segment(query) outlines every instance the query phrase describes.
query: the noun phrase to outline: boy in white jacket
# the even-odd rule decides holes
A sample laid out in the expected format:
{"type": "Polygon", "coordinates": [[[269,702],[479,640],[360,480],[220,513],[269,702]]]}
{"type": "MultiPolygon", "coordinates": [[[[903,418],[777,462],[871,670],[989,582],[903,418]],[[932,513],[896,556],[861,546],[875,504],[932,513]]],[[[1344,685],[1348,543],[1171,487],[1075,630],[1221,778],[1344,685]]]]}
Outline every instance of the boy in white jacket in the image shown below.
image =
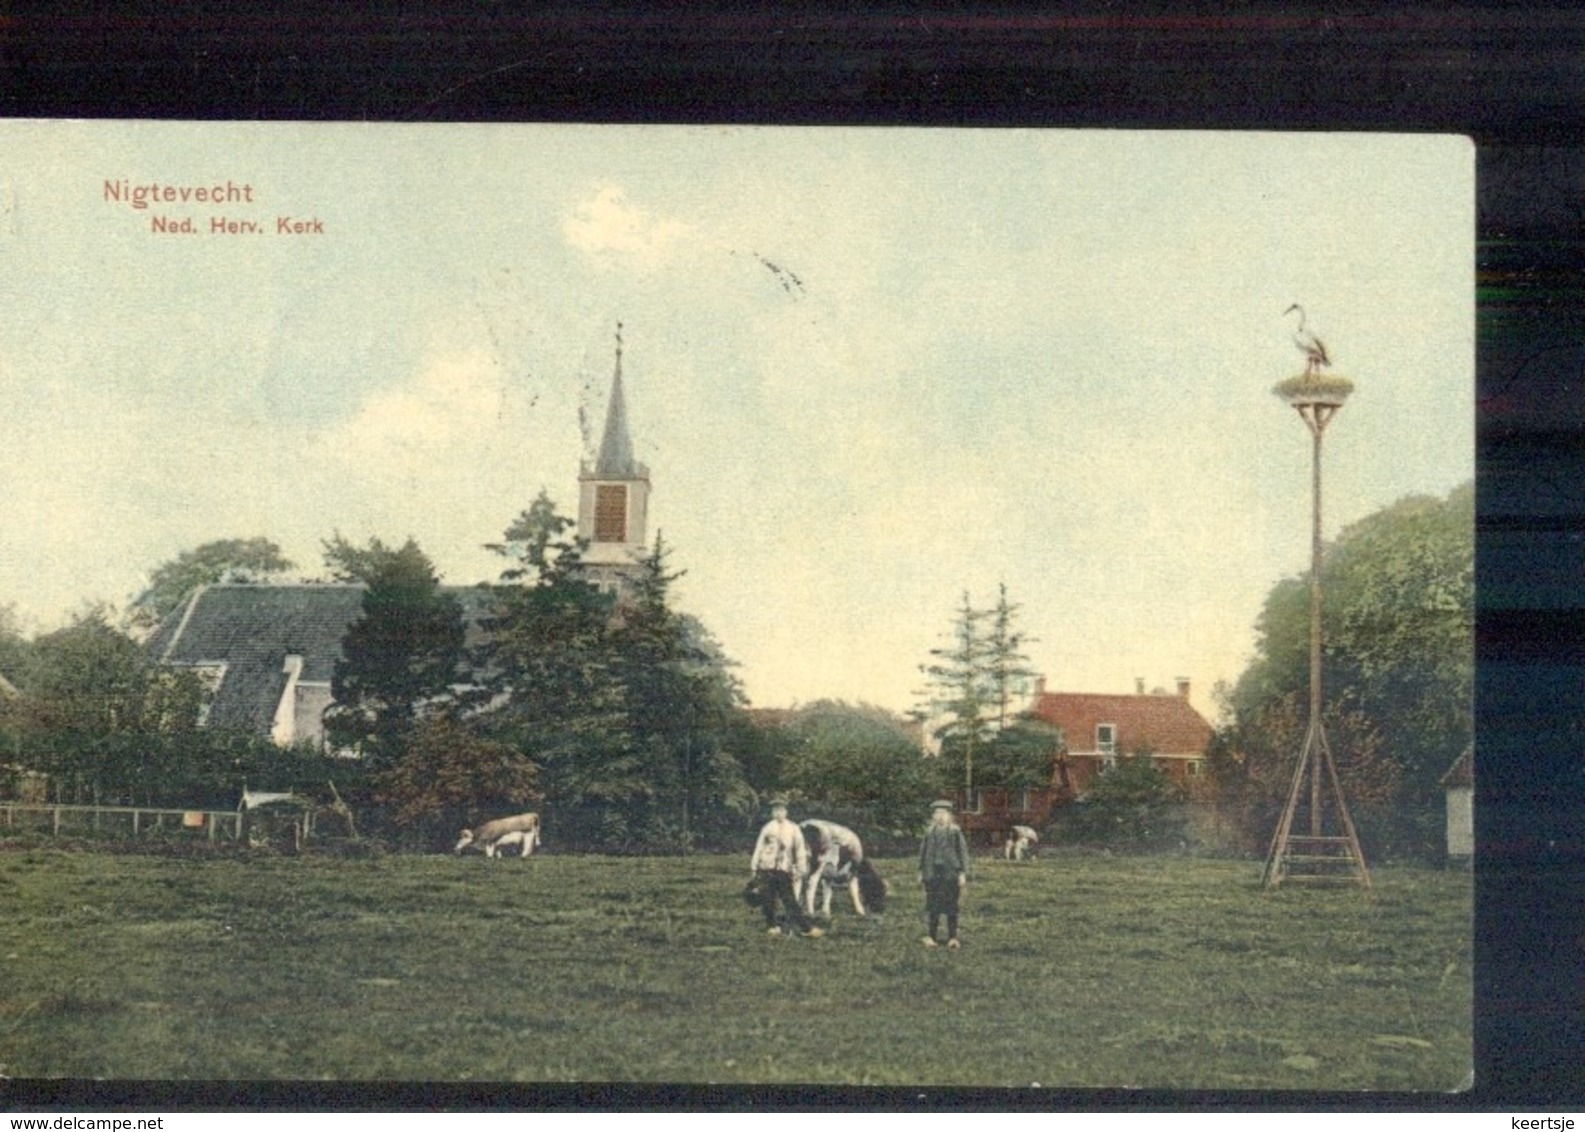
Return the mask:
{"type": "Polygon", "coordinates": [[[807,845],[799,826],[787,818],[787,800],[777,797],[770,804],[771,819],[762,827],[751,860],[751,868],[758,883],[760,903],[769,934],[778,935],[782,930],[776,920],[776,903],[781,902],[791,926],[805,936],[820,937],[822,930],[812,925],[796,896],[797,882],[808,874],[810,865],[807,845]]]}

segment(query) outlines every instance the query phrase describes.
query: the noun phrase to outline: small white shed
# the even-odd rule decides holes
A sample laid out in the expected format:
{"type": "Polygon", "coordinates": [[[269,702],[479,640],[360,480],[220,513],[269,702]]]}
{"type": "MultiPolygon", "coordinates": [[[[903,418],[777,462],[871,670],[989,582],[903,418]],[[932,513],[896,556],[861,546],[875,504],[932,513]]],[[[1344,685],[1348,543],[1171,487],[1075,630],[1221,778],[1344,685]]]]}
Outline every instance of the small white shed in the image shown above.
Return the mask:
{"type": "Polygon", "coordinates": [[[1464,751],[1439,781],[1445,790],[1446,804],[1446,836],[1447,854],[1450,859],[1472,860],[1475,852],[1473,813],[1474,784],[1473,779],[1473,745],[1464,751]]]}

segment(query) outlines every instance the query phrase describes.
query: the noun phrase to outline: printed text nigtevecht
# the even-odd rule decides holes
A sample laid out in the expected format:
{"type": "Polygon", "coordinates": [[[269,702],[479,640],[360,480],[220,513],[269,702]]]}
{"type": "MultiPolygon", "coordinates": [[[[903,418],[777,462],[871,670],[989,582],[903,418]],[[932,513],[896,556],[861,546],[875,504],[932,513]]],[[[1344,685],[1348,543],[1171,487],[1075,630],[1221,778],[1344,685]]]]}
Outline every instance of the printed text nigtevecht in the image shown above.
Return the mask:
{"type": "Polygon", "coordinates": [[[106,202],[125,203],[136,209],[147,209],[150,203],[254,203],[252,183],[238,184],[229,179],[221,183],[189,185],[175,185],[156,182],[136,184],[124,178],[103,181],[103,198],[106,202]]]}

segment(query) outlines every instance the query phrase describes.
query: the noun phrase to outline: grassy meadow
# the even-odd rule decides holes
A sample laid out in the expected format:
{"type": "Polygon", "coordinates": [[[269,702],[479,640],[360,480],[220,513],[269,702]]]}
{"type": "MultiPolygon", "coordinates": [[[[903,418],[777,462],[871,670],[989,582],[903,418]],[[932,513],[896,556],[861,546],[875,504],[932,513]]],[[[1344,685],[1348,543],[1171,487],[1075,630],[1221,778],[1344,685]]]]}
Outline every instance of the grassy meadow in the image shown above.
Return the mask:
{"type": "Polygon", "coordinates": [[[1259,862],[1050,855],[1036,865],[982,860],[965,896],[962,952],[922,948],[922,901],[909,860],[881,860],[895,893],[884,920],[857,920],[839,894],[830,933],[820,940],[768,937],[740,897],[747,856],[621,859],[542,854],[528,860],[430,856],[173,859],[38,847],[0,853],[0,1074],[40,1078],[746,1083],[1446,1091],[1459,1087],[1471,1069],[1472,882],[1467,873],[1380,868],[1374,889],[1258,889],[1259,862]]]}

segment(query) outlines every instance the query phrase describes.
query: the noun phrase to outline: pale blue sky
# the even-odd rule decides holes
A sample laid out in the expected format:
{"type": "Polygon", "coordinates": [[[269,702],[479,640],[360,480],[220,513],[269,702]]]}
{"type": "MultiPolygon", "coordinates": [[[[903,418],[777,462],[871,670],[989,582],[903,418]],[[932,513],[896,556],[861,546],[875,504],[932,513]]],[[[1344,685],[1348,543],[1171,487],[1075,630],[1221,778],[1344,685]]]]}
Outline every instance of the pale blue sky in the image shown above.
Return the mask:
{"type": "Polygon", "coordinates": [[[721,638],[756,704],[781,705],[831,695],[905,710],[965,588],[984,605],[1005,580],[1052,688],[1115,693],[1189,677],[1207,714],[1211,684],[1241,672],[1264,594],[1308,565],[1309,443],[1303,425],[1269,388],[1303,367],[1284,308],[1298,300],[1357,392],[1326,436],[1327,534],[1410,492],[1444,493],[1473,474],[1473,147],[1464,138],[935,130],[0,122],[0,477],[8,514],[0,550],[0,596],[33,628],[50,628],[91,599],[124,604],[156,564],[212,538],[271,536],[312,576],[324,537],[416,539],[453,584],[492,578],[497,563],[481,549],[545,486],[565,512],[575,510],[580,404],[603,414],[616,320],[626,323],[624,368],[636,448],[655,479],[650,512],[686,573],[675,596],[721,638]],[[105,179],[174,184],[251,183],[254,204],[132,207],[103,199],[105,179]],[[262,235],[207,235],[212,214],[261,222],[262,235]],[[151,215],[194,216],[200,235],[154,234],[151,215]],[[275,235],[278,216],[320,219],[323,235],[275,235]]]}

